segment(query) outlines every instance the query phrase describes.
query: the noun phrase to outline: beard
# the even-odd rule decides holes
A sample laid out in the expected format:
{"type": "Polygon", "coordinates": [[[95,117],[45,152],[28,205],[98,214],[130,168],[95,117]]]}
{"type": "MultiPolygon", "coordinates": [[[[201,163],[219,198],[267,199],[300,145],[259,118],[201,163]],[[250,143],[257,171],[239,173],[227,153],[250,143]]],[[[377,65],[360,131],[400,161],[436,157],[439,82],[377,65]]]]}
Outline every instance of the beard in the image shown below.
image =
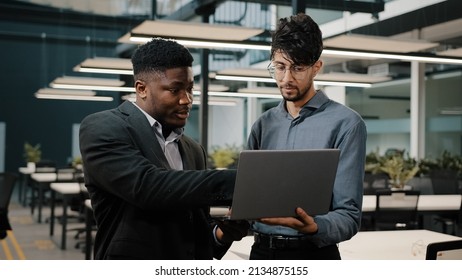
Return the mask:
{"type": "Polygon", "coordinates": [[[311,88],[312,87],[312,83],[310,83],[304,87],[300,88],[296,86],[288,84],[289,85],[280,86],[279,88],[282,96],[285,101],[296,102],[306,99],[307,99],[308,96],[311,88]],[[290,89],[290,92],[286,92],[289,91],[290,89]]]}

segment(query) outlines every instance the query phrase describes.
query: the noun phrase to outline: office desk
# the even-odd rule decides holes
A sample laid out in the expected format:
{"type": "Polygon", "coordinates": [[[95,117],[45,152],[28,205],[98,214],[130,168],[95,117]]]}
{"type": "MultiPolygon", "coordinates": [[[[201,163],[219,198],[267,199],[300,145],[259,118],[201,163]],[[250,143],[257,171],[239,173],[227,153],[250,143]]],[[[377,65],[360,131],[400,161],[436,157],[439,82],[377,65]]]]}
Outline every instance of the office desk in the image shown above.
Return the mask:
{"type": "MultiPolygon", "coordinates": [[[[426,215],[442,214],[443,213],[449,214],[453,214],[457,215],[461,211],[462,199],[462,195],[458,194],[452,194],[450,195],[420,195],[419,198],[417,207],[419,228],[424,228],[424,220],[426,215]]],[[[364,195],[363,198],[363,206],[362,204],[363,217],[369,217],[373,218],[375,214],[376,206],[376,195],[364,195]]]]}
{"type": "Polygon", "coordinates": [[[462,238],[456,236],[425,230],[401,230],[399,231],[372,231],[360,232],[350,240],[340,243],[339,248],[343,259],[352,260],[424,260],[426,252],[426,247],[429,243],[452,240],[458,240],[462,238]]]}
{"type": "Polygon", "coordinates": [[[18,192],[18,201],[24,206],[26,205],[27,195],[26,189],[28,180],[31,174],[35,173],[35,168],[23,167],[19,167],[19,173],[20,175],[18,187],[19,187],[18,192]]]}
{"type": "Polygon", "coordinates": [[[68,219],[67,211],[70,199],[75,196],[80,194],[81,191],[80,184],[76,182],[54,182],[50,184],[51,191],[52,189],[51,196],[51,203],[50,207],[51,212],[50,221],[50,236],[54,235],[55,208],[56,193],[60,194],[63,199],[63,207],[61,225],[62,223],[61,242],[61,249],[64,250],[66,249],[67,225],[67,217],[68,219]]]}
{"type": "MultiPolygon", "coordinates": [[[[417,210],[420,212],[429,212],[433,213],[446,212],[456,212],[461,210],[462,200],[462,195],[458,194],[452,194],[450,195],[420,195],[418,201],[417,210]]],[[[364,195],[363,198],[362,212],[371,212],[375,211],[376,207],[376,195],[364,195]]]]}
{"type": "MultiPolygon", "coordinates": [[[[30,175],[31,179],[37,183],[38,191],[38,201],[37,205],[38,211],[38,223],[41,223],[42,215],[42,209],[44,198],[44,193],[45,189],[49,188],[49,184],[52,182],[56,181],[57,177],[57,175],[54,171],[53,173],[33,173],[30,175]]],[[[34,205],[31,209],[32,215],[35,205],[34,205]]]]}
{"type": "MultiPolygon", "coordinates": [[[[351,239],[340,243],[339,246],[340,253],[343,260],[425,260],[426,247],[429,243],[442,241],[455,240],[460,240],[461,238],[456,236],[444,234],[427,230],[402,230],[400,231],[370,231],[360,232],[351,239]]],[[[242,240],[233,244],[223,258],[225,260],[240,260],[249,258],[251,246],[253,243],[253,236],[247,236],[242,240]]]]}

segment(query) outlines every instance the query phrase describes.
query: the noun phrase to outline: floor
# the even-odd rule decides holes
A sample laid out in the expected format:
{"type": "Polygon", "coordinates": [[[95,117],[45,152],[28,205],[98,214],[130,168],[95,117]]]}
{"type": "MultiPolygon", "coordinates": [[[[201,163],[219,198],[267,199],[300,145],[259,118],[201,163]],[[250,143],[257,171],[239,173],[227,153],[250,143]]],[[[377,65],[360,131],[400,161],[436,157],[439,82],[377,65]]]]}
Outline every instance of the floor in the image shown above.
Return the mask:
{"type": "MultiPolygon", "coordinates": [[[[13,230],[8,232],[8,236],[4,239],[0,241],[0,260],[84,260],[85,256],[83,248],[74,248],[78,242],[83,242],[85,234],[81,234],[77,240],[75,237],[77,231],[68,231],[67,236],[67,247],[65,251],[60,248],[61,240],[61,225],[59,222],[55,223],[55,231],[53,236],[50,236],[50,225],[47,219],[50,215],[50,207],[44,207],[42,214],[42,223],[37,223],[37,213],[31,215],[30,207],[26,207],[19,203],[17,194],[13,193],[9,209],[9,220],[13,230]]],[[[68,229],[83,228],[85,224],[76,220],[71,220],[68,224],[68,229]]],[[[56,214],[59,215],[61,206],[56,207],[56,214]]]]}
{"type": "MultiPolygon", "coordinates": [[[[32,215],[29,206],[23,206],[19,201],[17,193],[13,193],[9,209],[9,219],[12,226],[13,230],[8,232],[8,237],[0,241],[0,260],[85,260],[84,248],[76,248],[76,244],[84,241],[84,234],[81,234],[79,238],[75,238],[75,231],[67,231],[67,249],[63,250],[60,248],[61,240],[61,226],[59,222],[55,223],[55,232],[53,236],[50,236],[50,225],[47,218],[50,216],[50,207],[44,206],[42,214],[42,223],[37,223],[37,213],[32,215]]],[[[83,228],[84,224],[82,221],[70,220],[68,224],[68,229],[83,228]]],[[[425,228],[439,232],[442,232],[440,227],[433,222],[427,220],[425,228]]],[[[60,215],[61,207],[56,206],[56,215],[60,215]]],[[[461,236],[462,230],[459,230],[457,235],[461,236]]]]}

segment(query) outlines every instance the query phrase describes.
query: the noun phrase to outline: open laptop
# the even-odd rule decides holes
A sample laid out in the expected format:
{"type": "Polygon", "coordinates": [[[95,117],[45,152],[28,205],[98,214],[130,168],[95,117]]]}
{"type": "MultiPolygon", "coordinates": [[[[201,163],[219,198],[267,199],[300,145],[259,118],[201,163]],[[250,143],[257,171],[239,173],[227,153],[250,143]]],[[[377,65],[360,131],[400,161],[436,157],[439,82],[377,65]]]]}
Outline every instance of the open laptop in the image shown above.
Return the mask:
{"type": "Polygon", "coordinates": [[[309,150],[245,150],[240,153],[230,220],[252,220],[265,217],[284,217],[295,216],[296,207],[302,207],[310,216],[324,214],[329,211],[340,152],[338,149],[313,149],[309,150]]]}

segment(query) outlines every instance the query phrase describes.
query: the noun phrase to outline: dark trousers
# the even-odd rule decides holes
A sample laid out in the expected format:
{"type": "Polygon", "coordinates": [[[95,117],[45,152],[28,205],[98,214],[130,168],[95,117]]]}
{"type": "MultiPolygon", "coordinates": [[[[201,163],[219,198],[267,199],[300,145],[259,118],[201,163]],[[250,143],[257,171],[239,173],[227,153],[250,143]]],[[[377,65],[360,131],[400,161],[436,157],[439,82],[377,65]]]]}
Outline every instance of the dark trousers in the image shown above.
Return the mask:
{"type": "Polygon", "coordinates": [[[250,257],[251,260],[340,260],[341,258],[340,253],[336,245],[331,245],[320,248],[279,248],[273,249],[258,243],[254,243],[251,250],[250,257]]]}

